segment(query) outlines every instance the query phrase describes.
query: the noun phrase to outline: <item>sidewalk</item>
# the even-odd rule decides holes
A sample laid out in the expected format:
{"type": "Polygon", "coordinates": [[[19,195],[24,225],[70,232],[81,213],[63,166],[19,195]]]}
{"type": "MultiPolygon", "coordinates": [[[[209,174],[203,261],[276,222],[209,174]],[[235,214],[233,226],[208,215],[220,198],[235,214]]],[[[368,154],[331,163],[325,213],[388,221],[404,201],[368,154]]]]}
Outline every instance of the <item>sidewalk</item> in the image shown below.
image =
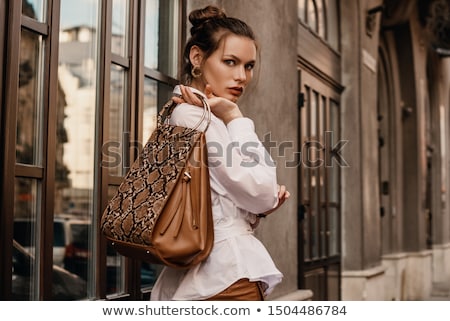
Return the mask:
{"type": "Polygon", "coordinates": [[[441,283],[435,283],[433,284],[430,298],[426,301],[450,301],[450,282],[443,282],[441,283]]]}

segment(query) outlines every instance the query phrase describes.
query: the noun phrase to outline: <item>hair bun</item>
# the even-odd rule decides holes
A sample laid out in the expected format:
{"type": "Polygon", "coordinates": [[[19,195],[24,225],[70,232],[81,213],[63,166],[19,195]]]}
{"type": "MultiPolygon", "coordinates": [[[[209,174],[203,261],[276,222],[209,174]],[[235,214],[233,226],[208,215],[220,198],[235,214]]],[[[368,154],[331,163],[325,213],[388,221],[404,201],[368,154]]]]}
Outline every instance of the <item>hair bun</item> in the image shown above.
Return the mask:
{"type": "Polygon", "coordinates": [[[204,8],[192,11],[189,15],[189,20],[193,26],[191,29],[191,34],[195,33],[208,21],[218,19],[222,19],[227,17],[223,10],[215,6],[210,5],[204,8]]]}

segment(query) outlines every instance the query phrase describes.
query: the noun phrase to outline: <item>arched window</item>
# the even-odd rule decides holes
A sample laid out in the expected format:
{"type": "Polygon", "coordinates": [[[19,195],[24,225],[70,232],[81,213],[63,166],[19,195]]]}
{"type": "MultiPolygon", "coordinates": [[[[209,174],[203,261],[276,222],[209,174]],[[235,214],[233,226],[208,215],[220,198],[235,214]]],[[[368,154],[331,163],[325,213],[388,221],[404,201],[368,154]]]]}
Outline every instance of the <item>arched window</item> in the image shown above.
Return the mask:
{"type": "Polygon", "coordinates": [[[333,49],[338,50],[339,48],[339,37],[338,0],[298,0],[298,20],[330,45],[333,49]]]}

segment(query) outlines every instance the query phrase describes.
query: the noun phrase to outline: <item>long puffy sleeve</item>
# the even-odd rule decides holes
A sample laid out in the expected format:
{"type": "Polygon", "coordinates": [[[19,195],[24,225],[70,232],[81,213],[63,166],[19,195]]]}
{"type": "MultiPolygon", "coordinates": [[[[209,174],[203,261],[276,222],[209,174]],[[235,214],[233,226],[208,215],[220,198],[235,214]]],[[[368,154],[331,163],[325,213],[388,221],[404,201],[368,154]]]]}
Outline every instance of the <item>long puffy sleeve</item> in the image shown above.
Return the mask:
{"type": "MultiPolygon", "coordinates": [[[[225,125],[220,119],[212,115],[211,122],[206,132],[206,139],[208,146],[208,160],[211,184],[211,188],[218,194],[230,199],[237,207],[252,213],[263,213],[275,207],[278,201],[277,194],[278,189],[276,175],[276,169],[272,159],[256,135],[253,121],[248,118],[237,118],[225,125]]],[[[203,113],[203,109],[196,106],[181,104],[175,108],[170,119],[171,124],[192,128],[197,124],[203,113]]],[[[206,126],[200,126],[202,130],[206,126]]]]}

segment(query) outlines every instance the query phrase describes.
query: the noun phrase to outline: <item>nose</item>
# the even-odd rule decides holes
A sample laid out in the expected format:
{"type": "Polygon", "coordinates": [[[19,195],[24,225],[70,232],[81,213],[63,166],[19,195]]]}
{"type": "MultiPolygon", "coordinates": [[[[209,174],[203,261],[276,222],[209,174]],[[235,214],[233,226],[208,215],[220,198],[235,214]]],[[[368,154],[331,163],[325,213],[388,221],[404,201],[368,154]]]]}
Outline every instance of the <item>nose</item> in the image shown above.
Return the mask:
{"type": "Polygon", "coordinates": [[[242,82],[245,82],[247,78],[247,76],[245,66],[238,66],[240,67],[236,68],[235,76],[235,80],[242,82]]]}

